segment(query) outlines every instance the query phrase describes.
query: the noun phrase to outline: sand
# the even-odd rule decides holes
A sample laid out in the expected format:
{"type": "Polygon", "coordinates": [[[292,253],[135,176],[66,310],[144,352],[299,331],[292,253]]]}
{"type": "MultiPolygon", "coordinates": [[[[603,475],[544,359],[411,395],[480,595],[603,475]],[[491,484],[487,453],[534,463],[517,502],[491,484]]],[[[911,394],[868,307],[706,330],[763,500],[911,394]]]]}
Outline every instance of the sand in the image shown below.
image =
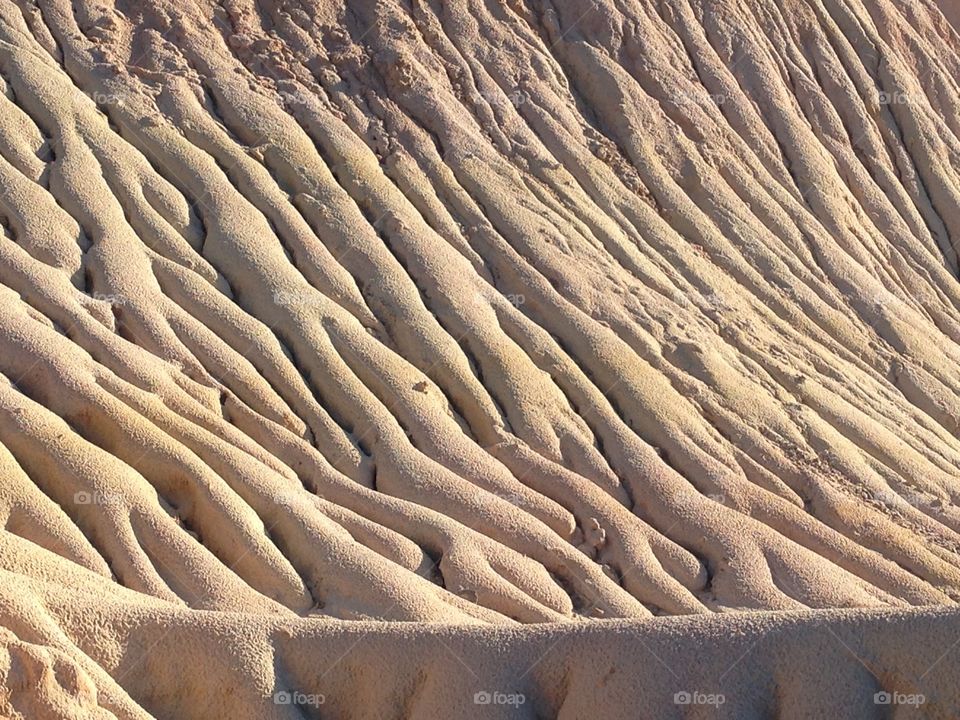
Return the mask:
{"type": "Polygon", "coordinates": [[[0,717],[809,717],[958,716],[960,653],[960,8],[927,0],[487,0],[205,1],[0,0],[0,717]]]}

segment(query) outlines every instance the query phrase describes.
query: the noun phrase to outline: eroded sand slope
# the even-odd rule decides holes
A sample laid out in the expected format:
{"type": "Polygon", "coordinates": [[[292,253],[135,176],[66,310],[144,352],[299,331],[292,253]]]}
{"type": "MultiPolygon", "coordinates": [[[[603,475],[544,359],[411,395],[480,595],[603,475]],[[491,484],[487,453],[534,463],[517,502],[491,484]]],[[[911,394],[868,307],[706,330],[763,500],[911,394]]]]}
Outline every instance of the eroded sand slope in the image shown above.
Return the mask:
{"type": "MultiPolygon", "coordinates": [[[[344,633],[337,619],[513,626],[678,615],[860,607],[874,633],[891,617],[911,618],[931,640],[958,630],[954,610],[900,611],[960,601],[960,282],[960,36],[929,0],[672,0],[243,2],[0,1],[0,570],[4,578],[3,645],[96,689],[117,715],[207,716],[201,710],[173,709],[115,669],[157,629],[189,627],[205,609],[233,628],[290,625],[307,634],[344,633]]],[[[269,704],[271,651],[310,665],[309,643],[288,652],[254,640],[237,648],[220,686],[256,674],[268,703],[250,716],[288,711],[269,704]]],[[[210,629],[192,637],[191,662],[222,651],[210,629]]],[[[905,641],[900,635],[877,653],[894,665],[905,641]]],[[[736,621],[703,619],[712,634],[736,621]]],[[[496,630],[460,630],[465,643],[496,630]]]]}

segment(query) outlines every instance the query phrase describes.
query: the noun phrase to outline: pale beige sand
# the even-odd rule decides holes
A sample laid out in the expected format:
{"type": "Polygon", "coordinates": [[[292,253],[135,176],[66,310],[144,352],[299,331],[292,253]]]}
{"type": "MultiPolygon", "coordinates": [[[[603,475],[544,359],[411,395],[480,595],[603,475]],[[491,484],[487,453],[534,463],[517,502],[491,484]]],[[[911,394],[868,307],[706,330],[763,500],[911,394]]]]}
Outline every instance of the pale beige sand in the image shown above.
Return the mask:
{"type": "Polygon", "coordinates": [[[739,718],[955,718],[960,714],[955,653],[960,633],[960,614],[953,609],[806,611],[787,613],[758,613],[534,625],[519,628],[465,627],[423,623],[325,622],[306,619],[284,620],[172,608],[155,609],[133,597],[113,604],[114,622],[91,637],[89,619],[97,614],[98,599],[83,593],[46,597],[46,610],[28,609],[6,591],[0,597],[18,626],[17,632],[0,633],[0,678],[9,679],[9,664],[28,669],[19,676],[42,679],[39,690],[23,680],[13,684],[10,705],[27,717],[182,718],[474,718],[739,718]]]}
{"type": "Polygon", "coordinates": [[[484,716],[492,712],[586,717],[601,701],[607,715],[863,716],[878,689],[936,697],[922,709],[936,718],[956,715],[960,580],[960,287],[960,40],[956,7],[920,0],[516,0],[179,1],[0,0],[0,566],[3,594],[0,714],[78,717],[98,703],[119,717],[215,717],[221,704],[233,717],[484,716]],[[674,705],[671,676],[642,650],[646,641],[709,673],[736,659],[747,637],[763,646],[726,684],[733,701],[721,708],[674,705]],[[474,706],[472,664],[512,677],[554,641],[553,676],[528,687],[539,708],[474,706]],[[330,695],[330,705],[280,708],[269,700],[277,688],[330,695]],[[819,628],[862,634],[874,661],[827,640],[819,628]],[[436,653],[435,636],[462,648],[453,658],[436,653]],[[343,651],[329,683],[316,669],[343,651]],[[606,680],[604,662],[631,680],[606,680]],[[704,615],[684,624],[665,615],[704,615]]]}

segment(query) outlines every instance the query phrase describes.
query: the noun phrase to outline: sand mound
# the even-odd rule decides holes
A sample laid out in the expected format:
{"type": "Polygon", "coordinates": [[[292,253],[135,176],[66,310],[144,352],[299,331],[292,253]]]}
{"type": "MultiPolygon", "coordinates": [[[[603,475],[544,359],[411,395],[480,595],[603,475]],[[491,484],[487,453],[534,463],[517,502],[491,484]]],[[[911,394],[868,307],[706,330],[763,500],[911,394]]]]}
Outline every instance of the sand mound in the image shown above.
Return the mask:
{"type": "Polygon", "coordinates": [[[25,717],[216,717],[351,716],[418,715],[492,713],[582,717],[600,701],[612,716],[635,716],[641,696],[658,717],[689,709],[670,703],[675,683],[636,648],[650,642],[713,673],[753,640],[764,647],[728,679],[730,716],[810,716],[838,702],[855,718],[878,691],[929,694],[929,712],[949,717],[958,693],[946,680],[960,655],[940,646],[960,625],[960,288],[960,40],[956,5],[919,0],[636,0],[363,2],[0,0],[0,571],[4,575],[0,624],[0,712],[25,717]],[[519,674],[554,642],[565,660],[527,688],[536,703],[479,708],[471,676],[508,651],[498,678],[519,674]],[[860,636],[868,659],[812,628],[860,636]],[[335,697],[331,703],[276,703],[276,691],[335,697]],[[828,669],[834,689],[814,699],[800,689],[828,669]],[[316,658],[343,653],[325,681],[316,658]],[[462,649],[438,658],[433,637],[462,649]],[[355,655],[350,638],[374,638],[355,655]],[[789,676],[792,656],[806,679],[789,676]]]}

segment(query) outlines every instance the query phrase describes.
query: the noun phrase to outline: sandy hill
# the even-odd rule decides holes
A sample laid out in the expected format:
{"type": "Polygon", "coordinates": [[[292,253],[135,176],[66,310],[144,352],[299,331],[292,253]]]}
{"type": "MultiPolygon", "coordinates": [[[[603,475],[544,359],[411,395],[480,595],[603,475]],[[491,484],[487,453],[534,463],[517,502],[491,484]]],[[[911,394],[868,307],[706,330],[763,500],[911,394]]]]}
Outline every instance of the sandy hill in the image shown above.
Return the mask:
{"type": "Polygon", "coordinates": [[[0,716],[34,718],[569,717],[812,717],[960,717],[960,370],[960,9],[928,0],[101,0],[0,0],[0,716]]]}

